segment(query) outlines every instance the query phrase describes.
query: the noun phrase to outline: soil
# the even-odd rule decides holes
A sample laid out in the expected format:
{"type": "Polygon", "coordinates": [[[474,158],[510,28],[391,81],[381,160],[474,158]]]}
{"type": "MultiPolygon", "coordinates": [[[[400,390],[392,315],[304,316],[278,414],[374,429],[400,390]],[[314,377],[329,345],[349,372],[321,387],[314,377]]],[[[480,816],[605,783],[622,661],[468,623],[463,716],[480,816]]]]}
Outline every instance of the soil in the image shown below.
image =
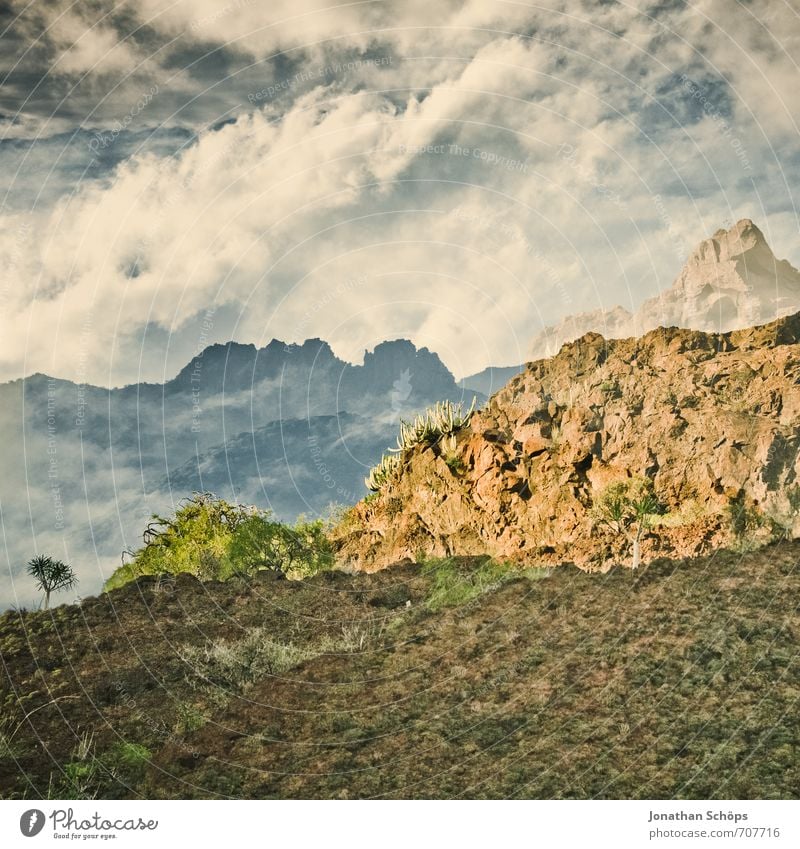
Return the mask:
{"type": "MultiPolygon", "coordinates": [[[[434,570],[408,562],[375,574],[331,572],[298,583],[263,573],[254,579],[204,584],[187,575],[164,579],[146,578],[105,595],[45,611],[9,611],[0,618],[2,729],[0,792],[3,798],[82,797],[123,798],[796,798],[800,793],[800,666],[797,649],[800,632],[800,542],[785,542],[745,553],[722,551],[690,560],[656,559],[635,573],[621,567],[597,574],[566,565],[493,582],[472,599],[452,606],[431,605],[434,570]],[[230,645],[232,653],[257,627],[272,640],[302,650],[308,658],[277,674],[260,673],[245,658],[241,677],[254,670],[255,681],[210,685],[186,659],[186,646],[230,645]],[[137,745],[138,761],[119,747],[137,745]]],[[[473,557],[444,564],[458,578],[468,582],[481,563],[473,557]]]]}

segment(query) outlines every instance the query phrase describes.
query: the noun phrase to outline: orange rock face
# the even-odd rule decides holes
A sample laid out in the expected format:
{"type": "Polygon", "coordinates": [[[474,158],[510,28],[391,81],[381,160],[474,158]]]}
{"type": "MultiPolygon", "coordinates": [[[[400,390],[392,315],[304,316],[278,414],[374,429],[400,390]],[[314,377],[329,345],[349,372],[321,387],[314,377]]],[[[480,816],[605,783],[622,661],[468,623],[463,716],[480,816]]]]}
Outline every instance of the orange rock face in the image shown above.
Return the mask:
{"type": "Polygon", "coordinates": [[[720,334],[661,327],[638,339],[606,340],[594,333],[565,345],[554,358],[533,362],[487,403],[457,435],[454,445],[418,446],[404,454],[399,472],[378,494],[355,506],[335,535],[339,563],[346,568],[373,571],[410,557],[487,553],[499,559],[536,564],[570,561],[586,569],[600,569],[627,557],[627,541],[598,527],[592,512],[601,491],[611,483],[633,476],[649,477],[666,513],[642,540],[643,559],[662,554],[693,556],[746,537],[751,541],[777,534],[800,535],[796,496],[800,494],[800,320],[800,313],[760,327],[720,334]]]}

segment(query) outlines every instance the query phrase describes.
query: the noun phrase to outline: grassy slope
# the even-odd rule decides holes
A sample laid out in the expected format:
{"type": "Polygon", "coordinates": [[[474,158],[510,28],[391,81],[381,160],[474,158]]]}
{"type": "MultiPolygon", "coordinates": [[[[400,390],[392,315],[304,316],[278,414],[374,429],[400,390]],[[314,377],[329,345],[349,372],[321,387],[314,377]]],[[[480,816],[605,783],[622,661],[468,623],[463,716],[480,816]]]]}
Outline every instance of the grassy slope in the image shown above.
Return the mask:
{"type": "MultiPolygon", "coordinates": [[[[0,692],[5,742],[0,748],[0,793],[3,797],[43,795],[209,797],[796,797],[800,794],[800,662],[796,654],[800,629],[800,543],[786,543],[743,555],[726,553],[690,562],[657,561],[635,576],[625,569],[594,576],[569,567],[495,584],[491,570],[483,569],[482,594],[471,600],[450,568],[434,574],[409,565],[369,576],[332,573],[299,584],[270,578],[203,585],[186,575],[160,587],[150,578],[77,606],[0,617],[0,650],[5,671],[0,692]],[[203,661],[206,638],[218,645],[212,663],[203,661]],[[22,716],[53,699],[59,700],[36,712],[10,737],[22,716]],[[193,645],[191,665],[180,659],[185,645],[193,645]],[[197,677],[198,664],[216,683],[197,677]]],[[[463,575],[474,574],[475,563],[466,563],[463,575]]]]}

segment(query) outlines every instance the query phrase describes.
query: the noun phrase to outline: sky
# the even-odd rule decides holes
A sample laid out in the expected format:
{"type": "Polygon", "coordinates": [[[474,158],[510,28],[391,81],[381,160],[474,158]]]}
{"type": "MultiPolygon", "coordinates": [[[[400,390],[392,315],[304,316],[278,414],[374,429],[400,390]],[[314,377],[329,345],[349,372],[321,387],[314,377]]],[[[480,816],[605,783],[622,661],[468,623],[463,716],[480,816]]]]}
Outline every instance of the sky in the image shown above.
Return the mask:
{"type": "Polygon", "coordinates": [[[231,339],[256,344],[324,337],[338,355],[355,363],[381,340],[405,337],[436,352],[458,377],[495,365],[523,363],[531,340],[542,327],[574,312],[619,304],[631,309],[671,283],[694,245],[744,216],[757,222],[777,255],[800,267],[799,217],[792,190],[800,181],[799,109],[800,5],[797,0],[724,0],[625,2],[475,0],[324,2],[313,0],[96,0],[84,2],[10,0],[0,12],[0,381],[40,372],[107,387],[170,378],[204,345],[231,339]]]}

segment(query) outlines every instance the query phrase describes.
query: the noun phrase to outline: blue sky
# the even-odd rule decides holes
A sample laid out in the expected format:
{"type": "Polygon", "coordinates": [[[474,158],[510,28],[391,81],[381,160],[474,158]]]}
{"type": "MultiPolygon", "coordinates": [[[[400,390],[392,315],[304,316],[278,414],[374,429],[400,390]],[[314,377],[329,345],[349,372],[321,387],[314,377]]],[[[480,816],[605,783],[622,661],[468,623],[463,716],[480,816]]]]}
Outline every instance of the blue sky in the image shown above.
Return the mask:
{"type": "Polygon", "coordinates": [[[695,243],[743,216],[755,219],[778,256],[800,265],[795,187],[800,175],[797,108],[800,8],[795,0],[670,2],[359,2],[353,3],[160,0],[32,3],[12,1],[0,37],[0,380],[40,371],[106,385],[169,378],[189,359],[201,335],[209,341],[326,338],[339,355],[354,361],[383,339],[403,336],[437,351],[457,375],[523,360],[534,333],[567,313],[619,303],[630,308],[671,283],[695,243]],[[205,313],[215,311],[210,335],[205,313]]]}

